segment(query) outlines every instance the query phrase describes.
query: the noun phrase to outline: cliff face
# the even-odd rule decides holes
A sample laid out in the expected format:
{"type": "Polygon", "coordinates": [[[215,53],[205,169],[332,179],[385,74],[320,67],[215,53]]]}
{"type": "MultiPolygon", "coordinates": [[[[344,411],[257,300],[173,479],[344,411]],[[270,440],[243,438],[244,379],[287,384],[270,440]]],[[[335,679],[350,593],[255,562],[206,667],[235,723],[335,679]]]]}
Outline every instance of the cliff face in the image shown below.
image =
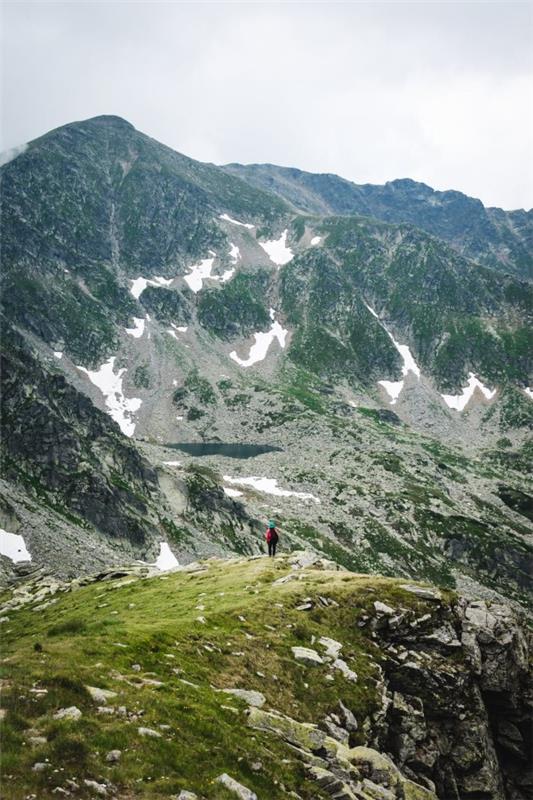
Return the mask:
{"type": "Polygon", "coordinates": [[[529,669],[528,634],[519,616],[498,604],[467,601],[449,592],[376,576],[354,575],[310,552],[301,551],[275,558],[210,559],[155,577],[146,566],[102,571],[96,576],[64,584],[42,577],[18,586],[0,609],[6,632],[4,670],[8,687],[2,701],[13,800],[37,793],[40,798],[56,797],[60,789],[80,797],[90,796],[96,781],[103,796],[164,798],[188,791],[200,799],[231,797],[322,800],[532,800],[533,780],[530,770],[532,681],[529,669]]]}
{"type": "Polygon", "coordinates": [[[383,671],[387,697],[383,706],[382,728],[377,735],[376,744],[392,755],[397,765],[407,774],[422,780],[429,777],[435,782],[438,796],[446,799],[471,797],[482,798],[531,797],[532,777],[530,771],[532,686],[528,660],[528,634],[505,605],[463,601],[458,602],[451,616],[441,609],[429,619],[413,624],[387,614],[368,623],[376,630],[377,641],[386,654],[383,671]]]}

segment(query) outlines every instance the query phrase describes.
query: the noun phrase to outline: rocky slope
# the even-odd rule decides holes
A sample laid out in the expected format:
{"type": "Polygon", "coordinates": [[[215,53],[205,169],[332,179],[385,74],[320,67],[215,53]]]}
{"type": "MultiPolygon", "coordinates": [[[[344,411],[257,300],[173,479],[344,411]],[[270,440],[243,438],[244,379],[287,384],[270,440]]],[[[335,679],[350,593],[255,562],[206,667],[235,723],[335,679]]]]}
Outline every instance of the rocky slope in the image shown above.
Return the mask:
{"type": "Polygon", "coordinates": [[[230,164],[224,168],[228,173],[244,179],[253,186],[272,192],[290,203],[298,210],[315,215],[361,215],[395,223],[409,223],[448,242],[462,254],[488,266],[531,279],[533,275],[533,210],[504,211],[498,208],[485,208],[480,201],[457,191],[436,191],[424,184],[408,179],[390,181],[381,186],[369,184],[359,185],[332,174],[316,174],[269,164],[254,164],[250,165],[230,164]]]}
{"type": "Polygon", "coordinates": [[[287,547],[314,547],[353,569],[424,579],[480,595],[528,604],[531,563],[531,383],[531,284],[519,277],[472,261],[417,225],[350,216],[298,212],[287,202],[213,165],[201,164],[164,147],[116,117],[101,117],[59,128],[34,142],[0,171],[3,227],[3,328],[6,352],[3,454],[4,530],[24,536],[35,565],[50,564],[59,576],[86,572],[128,556],[154,561],[161,541],[168,541],[182,563],[209,554],[260,552],[262,520],[275,514],[287,547]],[[264,452],[248,460],[221,453],[200,456],[175,450],[180,443],[260,446],[264,452]]]}
{"type": "Polygon", "coordinates": [[[265,557],[204,561],[156,577],[140,567],[103,572],[93,578],[60,584],[42,575],[4,595],[1,616],[4,637],[2,714],[4,791],[14,800],[31,797],[188,798],[334,798],[348,800],[524,800],[533,796],[529,761],[531,693],[527,633],[520,618],[498,603],[469,602],[453,593],[400,580],[349,573],[307,551],[271,560],[265,557]]]}

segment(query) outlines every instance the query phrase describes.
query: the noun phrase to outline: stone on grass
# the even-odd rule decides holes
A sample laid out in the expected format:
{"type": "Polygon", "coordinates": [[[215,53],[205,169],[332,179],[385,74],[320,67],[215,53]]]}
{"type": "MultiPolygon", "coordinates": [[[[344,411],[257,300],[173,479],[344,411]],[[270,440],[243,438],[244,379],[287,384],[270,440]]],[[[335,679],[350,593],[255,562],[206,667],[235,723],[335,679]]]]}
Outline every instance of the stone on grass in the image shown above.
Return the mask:
{"type": "Polygon", "coordinates": [[[356,682],[358,678],[356,673],[348,667],[347,663],[342,659],[336,659],[333,663],[333,667],[338,670],[343,674],[345,678],[353,682],[356,682]]]}
{"type": "Polygon", "coordinates": [[[261,693],[253,690],[235,689],[222,689],[223,693],[231,694],[245,701],[248,705],[260,708],[265,704],[266,700],[265,696],[261,693]]]}
{"type": "Polygon", "coordinates": [[[257,800],[257,795],[249,789],[238,782],[226,773],[224,773],[216,778],[216,781],[224,786],[237,797],[241,800],[257,800]]]}
{"type": "Polygon", "coordinates": [[[291,649],[295,658],[309,665],[320,665],[324,663],[322,658],[315,650],[305,647],[295,646],[291,648],[291,649]]]}
{"type": "Polygon", "coordinates": [[[36,762],[32,767],[32,771],[35,772],[41,772],[45,770],[50,768],[51,764],[44,762],[36,762]]]}
{"type": "Polygon", "coordinates": [[[176,796],[172,796],[178,800],[197,800],[197,795],[194,793],[187,790],[181,790],[179,795],[176,796]]]}
{"type": "Polygon", "coordinates": [[[409,584],[405,584],[400,586],[400,588],[417,596],[423,599],[438,601],[442,600],[442,595],[438,590],[426,588],[421,587],[409,584]]]}
{"type": "Polygon", "coordinates": [[[85,687],[91,696],[92,699],[100,705],[106,705],[108,700],[113,698],[117,696],[116,692],[95,687],[86,685],[88,686],[85,687]]]}
{"type": "Polygon", "coordinates": [[[331,638],[322,636],[319,640],[318,644],[325,648],[327,656],[336,659],[342,649],[343,645],[339,642],[331,638]]]}
{"type": "Polygon", "coordinates": [[[139,727],[138,730],[139,735],[144,736],[155,738],[161,738],[162,734],[155,730],[147,727],[139,727]]]}
{"type": "Polygon", "coordinates": [[[82,712],[75,706],[59,709],[53,716],[54,719],[67,719],[76,720],[82,717],[82,712]]]}
{"type": "Polygon", "coordinates": [[[391,616],[395,614],[395,609],[379,601],[375,601],[373,605],[376,613],[391,616]]]}
{"type": "Polygon", "coordinates": [[[121,757],[123,751],[116,749],[108,752],[106,756],[106,762],[111,763],[115,763],[119,761],[121,757]]]}
{"type": "Polygon", "coordinates": [[[106,784],[100,783],[94,780],[88,779],[84,779],[84,785],[88,788],[93,790],[97,795],[101,796],[106,797],[108,792],[106,784]]]}
{"type": "Polygon", "coordinates": [[[265,711],[251,707],[248,718],[248,725],[253,728],[275,734],[291,744],[306,750],[318,750],[323,746],[326,739],[326,733],[318,729],[316,725],[309,723],[300,723],[285,715],[265,711]]]}

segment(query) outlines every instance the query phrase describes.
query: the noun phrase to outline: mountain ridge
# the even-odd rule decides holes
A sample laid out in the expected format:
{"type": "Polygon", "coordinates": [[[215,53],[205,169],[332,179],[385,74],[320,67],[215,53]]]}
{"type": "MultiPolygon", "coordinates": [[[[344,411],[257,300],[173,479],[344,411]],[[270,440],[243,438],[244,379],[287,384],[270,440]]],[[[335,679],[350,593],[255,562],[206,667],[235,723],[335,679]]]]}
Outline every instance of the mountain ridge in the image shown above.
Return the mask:
{"type": "Polygon", "coordinates": [[[279,167],[271,164],[258,164],[242,165],[234,163],[222,166],[227,172],[240,176],[256,186],[272,191],[306,213],[333,214],[361,214],[393,222],[411,222],[428,232],[444,238],[462,254],[498,269],[505,269],[528,278],[533,278],[533,209],[508,211],[495,207],[485,207],[481,201],[456,190],[436,191],[426,184],[408,178],[389,181],[384,184],[358,184],[331,173],[311,173],[294,168],[279,167]]]}

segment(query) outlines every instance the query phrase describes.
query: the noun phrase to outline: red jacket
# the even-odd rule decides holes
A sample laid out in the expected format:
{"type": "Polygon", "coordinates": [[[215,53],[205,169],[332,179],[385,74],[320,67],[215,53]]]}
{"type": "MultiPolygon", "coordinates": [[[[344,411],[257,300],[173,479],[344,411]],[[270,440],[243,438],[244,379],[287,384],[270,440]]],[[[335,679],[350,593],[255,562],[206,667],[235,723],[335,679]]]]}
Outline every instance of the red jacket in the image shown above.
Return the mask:
{"type": "Polygon", "coordinates": [[[274,528],[269,528],[266,530],[265,537],[266,541],[269,542],[273,541],[277,541],[279,537],[278,536],[277,530],[274,528]]]}

